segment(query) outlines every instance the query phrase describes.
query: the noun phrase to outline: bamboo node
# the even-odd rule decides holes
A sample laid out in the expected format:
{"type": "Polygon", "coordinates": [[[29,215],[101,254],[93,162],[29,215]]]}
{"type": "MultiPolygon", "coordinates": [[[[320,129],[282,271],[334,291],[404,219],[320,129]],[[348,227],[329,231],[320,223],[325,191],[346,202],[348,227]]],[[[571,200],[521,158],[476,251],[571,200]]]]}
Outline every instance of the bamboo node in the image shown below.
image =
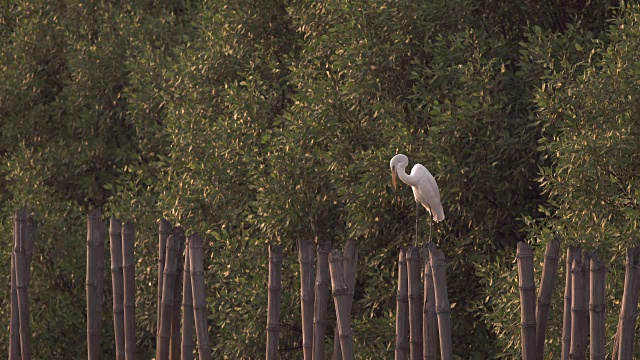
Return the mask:
{"type": "Polygon", "coordinates": [[[408,350],[409,348],[409,347],[408,343],[404,342],[395,345],[395,349],[404,350],[408,350]]]}
{"type": "Polygon", "coordinates": [[[437,305],[436,308],[436,313],[439,314],[445,314],[450,313],[450,307],[448,303],[447,304],[441,305],[437,305]]]}
{"type": "Polygon", "coordinates": [[[336,289],[332,291],[333,296],[349,295],[348,294],[348,288],[342,288],[340,289],[336,289]]]}
{"type": "Polygon", "coordinates": [[[585,308],[579,308],[571,307],[571,311],[573,312],[580,313],[586,313],[588,310],[585,308]]]}
{"type": "Polygon", "coordinates": [[[303,258],[299,258],[299,262],[303,264],[313,263],[314,259],[315,258],[310,257],[307,257],[303,258]]]}
{"type": "Polygon", "coordinates": [[[403,302],[407,302],[408,300],[408,296],[405,294],[397,294],[396,297],[397,300],[403,302]]]}
{"type": "Polygon", "coordinates": [[[551,301],[549,300],[544,300],[539,298],[538,297],[537,302],[540,306],[547,306],[551,304],[551,301]]]}
{"type": "Polygon", "coordinates": [[[589,310],[597,312],[601,312],[605,311],[605,304],[589,304],[589,310]]]}
{"type": "Polygon", "coordinates": [[[324,321],[318,320],[314,318],[313,322],[314,324],[325,325],[327,324],[327,321],[324,321]]]}
{"type": "Polygon", "coordinates": [[[412,300],[417,299],[422,299],[422,294],[418,294],[412,293],[408,295],[408,298],[412,300]]]}
{"type": "Polygon", "coordinates": [[[350,332],[348,333],[344,333],[340,332],[339,337],[341,339],[350,339],[352,336],[350,332]]]}
{"type": "Polygon", "coordinates": [[[409,343],[412,344],[421,344],[424,342],[421,340],[410,340],[409,343]]]}
{"type": "Polygon", "coordinates": [[[329,285],[330,282],[325,280],[326,281],[316,280],[315,283],[316,286],[320,286],[329,285]]]}
{"type": "Polygon", "coordinates": [[[529,328],[536,328],[536,323],[534,322],[532,323],[521,323],[521,327],[524,329],[529,328]]]}

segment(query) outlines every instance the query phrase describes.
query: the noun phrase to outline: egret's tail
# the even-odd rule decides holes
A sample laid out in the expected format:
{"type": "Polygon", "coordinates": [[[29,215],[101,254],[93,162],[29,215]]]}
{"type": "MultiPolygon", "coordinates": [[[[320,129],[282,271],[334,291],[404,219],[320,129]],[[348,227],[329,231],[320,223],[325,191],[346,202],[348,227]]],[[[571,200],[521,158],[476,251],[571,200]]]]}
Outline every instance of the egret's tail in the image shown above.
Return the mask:
{"type": "Polygon", "coordinates": [[[432,215],[433,220],[437,222],[444,220],[445,218],[444,212],[441,204],[438,204],[438,206],[432,209],[431,213],[432,215]]]}

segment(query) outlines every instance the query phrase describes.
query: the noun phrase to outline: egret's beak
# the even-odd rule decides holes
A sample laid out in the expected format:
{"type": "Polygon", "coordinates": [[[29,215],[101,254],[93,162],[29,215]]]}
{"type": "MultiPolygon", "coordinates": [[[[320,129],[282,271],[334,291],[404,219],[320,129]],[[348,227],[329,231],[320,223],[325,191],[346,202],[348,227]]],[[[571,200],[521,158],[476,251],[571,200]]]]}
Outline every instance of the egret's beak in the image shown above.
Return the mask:
{"type": "Polygon", "coordinates": [[[391,172],[392,170],[392,184],[394,188],[395,190],[396,188],[396,183],[397,171],[395,166],[393,166],[391,172]]]}

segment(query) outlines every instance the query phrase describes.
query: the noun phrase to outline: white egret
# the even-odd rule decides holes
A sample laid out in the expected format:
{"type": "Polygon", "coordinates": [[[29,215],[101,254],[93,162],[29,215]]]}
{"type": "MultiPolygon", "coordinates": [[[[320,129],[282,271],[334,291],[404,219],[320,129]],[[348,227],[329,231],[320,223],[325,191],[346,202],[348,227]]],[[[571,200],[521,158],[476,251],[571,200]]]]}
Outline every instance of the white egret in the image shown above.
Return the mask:
{"type": "MultiPolygon", "coordinates": [[[[412,169],[410,174],[407,174],[405,170],[409,163],[407,156],[402,154],[398,154],[391,159],[390,166],[392,173],[392,184],[396,189],[396,175],[405,183],[411,186],[416,203],[416,247],[418,240],[418,203],[422,204],[436,222],[443,221],[445,217],[440,198],[439,188],[432,174],[421,164],[415,164],[412,169]]],[[[431,219],[430,225],[429,242],[431,239],[431,219]]]]}

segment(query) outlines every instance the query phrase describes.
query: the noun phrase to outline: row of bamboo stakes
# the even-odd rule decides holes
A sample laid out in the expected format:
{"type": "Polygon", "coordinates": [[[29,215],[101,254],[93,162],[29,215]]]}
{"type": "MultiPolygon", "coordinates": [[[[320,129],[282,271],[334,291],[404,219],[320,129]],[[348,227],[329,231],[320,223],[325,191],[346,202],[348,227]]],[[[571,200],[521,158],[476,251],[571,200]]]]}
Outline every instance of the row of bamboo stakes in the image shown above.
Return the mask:
{"type": "MultiPolygon", "coordinates": [[[[327,329],[327,313],[329,298],[329,284],[331,288],[336,312],[336,322],[334,338],[333,360],[354,360],[353,340],[350,315],[352,307],[358,258],[355,241],[348,241],[343,250],[331,249],[331,244],[327,242],[319,243],[316,250],[317,255],[314,260],[314,251],[313,242],[306,240],[298,240],[298,260],[300,267],[301,289],[302,339],[303,360],[325,360],[325,340],[327,329]]],[[[278,344],[280,329],[280,304],[282,285],[281,280],[283,255],[281,245],[272,243],[269,247],[269,265],[266,360],[274,360],[278,358],[278,344]]]]}
{"type": "MultiPolygon", "coordinates": [[[[605,326],[606,321],[605,306],[605,286],[606,268],[595,251],[583,253],[580,246],[569,246],[566,255],[566,278],[564,295],[561,360],[578,359],[586,359],[587,344],[589,347],[589,358],[593,360],[604,360],[606,355],[605,348],[606,341],[605,326]]],[[[560,249],[559,240],[557,237],[546,245],[542,273],[537,298],[534,280],[533,251],[530,246],[522,242],[518,243],[517,252],[522,328],[521,334],[522,356],[524,360],[544,359],[545,353],[544,349],[546,328],[548,320],[550,303],[558,268],[560,249]]],[[[633,348],[640,284],[640,246],[627,250],[624,289],[616,335],[613,339],[611,353],[613,360],[633,360],[633,348]]]]}
{"type": "Polygon", "coordinates": [[[410,360],[436,359],[438,342],[440,346],[440,357],[444,360],[452,359],[450,304],[448,300],[444,254],[432,243],[428,243],[424,248],[412,247],[400,250],[398,265],[398,280],[396,314],[396,333],[395,360],[410,360]]]}
{"type": "MultiPolygon", "coordinates": [[[[195,327],[199,360],[209,360],[212,355],[208,337],[203,264],[203,239],[196,232],[185,241],[184,231],[179,227],[173,227],[167,220],[161,219],[159,226],[158,298],[157,318],[158,323],[156,360],[193,360],[195,327]],[[184,265],[180,258],[184,252],[184,265]]],[[[133,222],[124,223],[112,216],[110,220],[109,230],[113,300],[113,314],[116,355],[116,360],[134,360],[136,355],[135,336],[135,264],[134,247],[135,239],[133,222]]],[[[35,222],[27,214],[25,208],[15,212],[13,247],[11,262],[11,306],[9,360],[30,360],[32,351],[29,312],[28,286],[34,243],[35,222]]],[[[101,213],[98,208],[87,215],[86,301],[87,311],[87,351],[89,360],[98,360],[101,354],[100,343],[104,280],[104,242],[106,227],[101,218],[101,213]]]]}

